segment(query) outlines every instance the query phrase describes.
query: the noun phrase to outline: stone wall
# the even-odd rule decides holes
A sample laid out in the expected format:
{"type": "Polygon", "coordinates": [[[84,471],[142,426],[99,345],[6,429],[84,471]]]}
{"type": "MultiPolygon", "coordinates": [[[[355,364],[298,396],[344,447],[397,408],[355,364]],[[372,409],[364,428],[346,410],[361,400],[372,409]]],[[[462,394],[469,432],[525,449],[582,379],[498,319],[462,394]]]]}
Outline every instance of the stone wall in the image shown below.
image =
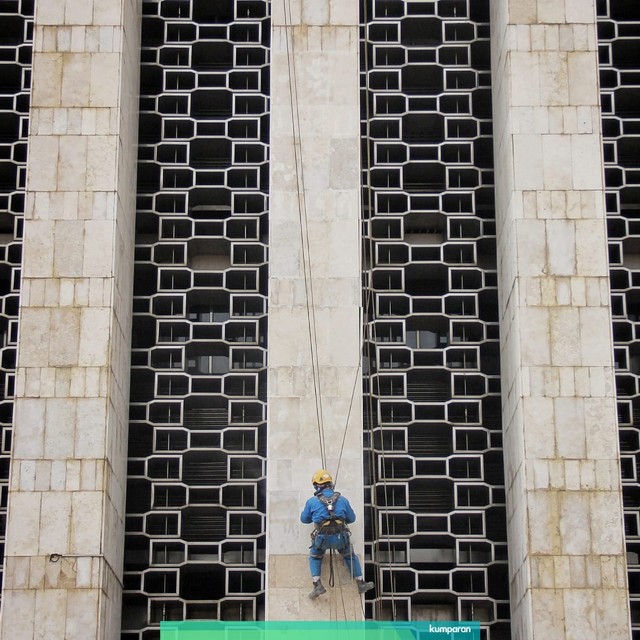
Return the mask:
{"type": "Polygon", "coordinates": [[[630,637],[615,398],[604,203],[595,14],[593,0],[503,0],[492,4],[492,51],[498,251],[501,316],[501,354],[513,638],[525,639],[605,637],[610,640],[630,637]]]}
{"type": "Polygon", "coordinates": [[[7,530],[6,565],[0,638],[118,638],[120,631],[121,584],[126,460],[135,193],[139,51],[139,3],[134,0],[103,0],[78,3],[72,0],[50,0],[38,3],[36,14],[24,242],[14,435],[7,530]]]}

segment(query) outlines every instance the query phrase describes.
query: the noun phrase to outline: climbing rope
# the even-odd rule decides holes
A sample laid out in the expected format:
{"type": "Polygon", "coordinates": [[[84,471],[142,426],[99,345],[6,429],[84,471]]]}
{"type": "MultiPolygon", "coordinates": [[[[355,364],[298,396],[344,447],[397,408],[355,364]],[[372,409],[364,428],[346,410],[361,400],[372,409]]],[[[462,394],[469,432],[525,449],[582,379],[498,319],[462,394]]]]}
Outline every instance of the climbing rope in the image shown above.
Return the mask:
{"type": "MultiPolygon", "coordinates": [[[[295,56],[295,41],[292,32],[291,0],[283,0],[286,51],[290,94],[289,92],[292,123],[302,264],[305,287],[306,307],[316,416],[321,463],[324,469],[327,464],[318,346],[318,342],[308,221],[304,167],[297,82],[297,72],[295,56]]],[[[362,264],[361,258],[360,272],[368,276],[365,290],[364,311],[360,319],[360,352],[366,358],[370,383],[367,391],[370,463],[372,489],[371,494],[374,540],[381,540],[376,514],[381,509],[378,505],[374,479],[377,474],[375,470],[376,455],[374,451],[374,390],[371,383],[372,343],[377,343],[376,328],[376,311],[374,307],[372,287],[374,248],[373,238],[369,232],[365,254],[366,264],[362,264]]],[[[369,75],[369,57],[368,46],[365,35],[364,52],[366,134],[366,164],[365,168],[366,182],[364,189],[366,196],[366,209],[370,220],[373,213],[372,202],[371,171],[370,118],[371,113],[369,75]]],[[[337,483],[356,391],[362,368],[361,362],[356,370],[336,468],[335,479],[337,483]]],[[[330,573],[329,584],[332,588],[335,583],[334,554],[330,549],[329,565],[330,573]]],[[[380,595],[380,574],[376,582],[376,617],[381,618],[380,595]]],[[[388,509],[385,510],[389,565],[391,565],[391,554],[389,518],[388,509]]],[[[368,22],[368,3],[364,1],[363,18],[365,29],[368,22]]],[[[393,583],[391,585],[392,617],[396,619],[393,583]]],[[[384,439],[381,437],[380,458],[384,464],[384,439]]],[[[386,479],[383,468],[382,480],[385,498],[387,494],[386,479]]],[[[346,620],[346,609],[341,587],[339,583],[343,612],[346,620]]],[[[379,379],[376,377],[377,393],[379,397],[379,379]]],[[[363,617],[367,616],[362,604],[363,617]]]]}
{"type": "Polygon", "coordinates": [[[300,120],[295,53],[295,39],[290,33],[292,25],[291,10],[291,0],[283,0],[285,35],[289,84],[289,92],[293,134],[294,153],[301,249],[302,264],[305,287],[305,296],[315,405],[321,463],[324,469],[326,465],[326,452],[320,375],[318,353],[318,342],[316,325],[312,267],[310,255],[310,247],[304,171],[304,162],[300,129],[300,120]]]}

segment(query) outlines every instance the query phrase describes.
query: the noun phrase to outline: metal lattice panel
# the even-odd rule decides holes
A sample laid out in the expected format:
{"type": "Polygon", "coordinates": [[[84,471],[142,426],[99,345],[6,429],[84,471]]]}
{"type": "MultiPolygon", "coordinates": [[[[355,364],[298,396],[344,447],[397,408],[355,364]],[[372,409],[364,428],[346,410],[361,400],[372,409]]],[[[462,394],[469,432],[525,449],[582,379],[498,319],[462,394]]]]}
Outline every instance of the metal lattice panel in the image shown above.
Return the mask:
{"type": "Polygon", "coordinates": [[[599,0],[597,4],[601,95],[604,148],[606,200],[612,304],[614,348],[624,510],[633,639],[640,639],[640,484],[638,478],[640,458],[640,289],[640,149],[640,10],[640,4],[626,0],[599,0]]]}
{"type": "Polygon", "coordinates": [[[509,621],[505,497],[502,460],[497,294],[489,46],[489,3],[482,0],[369,0],[362,7],[364,39],[361,56],[361,105],[363,117],[365,308],[368,325],[365,346],[365,441],[368,452],[366,484],[373,485],[367,499],[367,570],[377,583],[376,594],[366,602],[368,616],[380,619],[471,619],[481,621],[488,640],[509,638],[509,621]]]}
{"type": "Polygon", "coordinates": [[[0,3],[0,373],[0,556],[3,556],[5,530],[10,456],[11,448],[19,299],[26,169],[28,125],[30,95],[34,0],[11,0],[0,3]]]}
{"type": "Polygon", "coordinates": [[[144,0],[143,9],[142,71],[129,461],[123,638],[159,638],[158,624],[163,620],[202,619],[259,619],[263,616],[266,338],[266,248],[269,6],[267,0],[144,0]]]}

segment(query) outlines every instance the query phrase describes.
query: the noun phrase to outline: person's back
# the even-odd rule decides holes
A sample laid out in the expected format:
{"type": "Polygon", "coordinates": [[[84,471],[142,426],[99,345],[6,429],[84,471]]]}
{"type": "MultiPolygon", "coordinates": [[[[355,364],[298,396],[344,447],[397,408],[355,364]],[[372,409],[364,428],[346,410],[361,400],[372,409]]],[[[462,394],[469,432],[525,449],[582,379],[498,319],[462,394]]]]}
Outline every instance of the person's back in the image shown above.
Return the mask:
{"type": "Polygon", "coordinates": [[[331,518],[339,518],[343,520],[348,524],[354,522],[356,518],[355,514],[347,498],[330,488],[326,487],[319,490],[312,497],[308,499],[304,509],[301,515],[301,521],[306,524],[312,523],[317,524],[331,518]]]}

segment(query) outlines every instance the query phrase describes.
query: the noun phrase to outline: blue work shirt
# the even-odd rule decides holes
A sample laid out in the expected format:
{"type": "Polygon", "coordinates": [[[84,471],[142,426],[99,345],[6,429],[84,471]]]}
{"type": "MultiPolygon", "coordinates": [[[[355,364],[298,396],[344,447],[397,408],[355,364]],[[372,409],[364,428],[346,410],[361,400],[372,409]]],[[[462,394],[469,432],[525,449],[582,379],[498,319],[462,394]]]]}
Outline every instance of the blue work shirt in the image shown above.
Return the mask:
{"type": "MultiPolygon", "coordinates": [[[[307,524],[313,523],[318,524],[330,518],[330,515],[326,505],[321,502],[319,498],[315,496],[308,499],[302,512],[300,518],[302,523],[307,524]]],[[[348,524],[354,522],[356,518],[355,514],[349,502],[342,494],[333,505],[333,516],[342,519],[348,524]]],[[[332,489],[324,489],[320,492],[328,498],[332,496],[334,492],[332,489]]]]}

